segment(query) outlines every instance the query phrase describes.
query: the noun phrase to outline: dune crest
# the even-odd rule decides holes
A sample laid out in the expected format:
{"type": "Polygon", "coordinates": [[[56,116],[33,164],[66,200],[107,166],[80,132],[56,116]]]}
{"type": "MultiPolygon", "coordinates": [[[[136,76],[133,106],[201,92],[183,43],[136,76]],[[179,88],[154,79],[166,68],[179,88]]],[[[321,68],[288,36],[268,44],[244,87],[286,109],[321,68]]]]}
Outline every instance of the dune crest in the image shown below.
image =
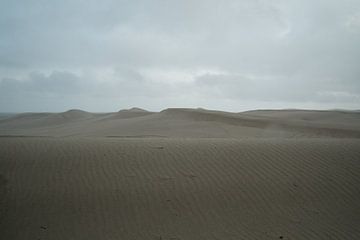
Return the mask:
{"type": "Polygon", "coordinates": [[[293,110],[260,110],[237,113],[200,109],[180,108],[169,108],[159,112],[151,112],[138,108],[132,108],[113,113],[91,113],[80,110],[74,109],[61,113],[32,113],[22,114],[0,120],[0,135],[39,135],[62,136],[129,136],[152,135],[171,137],[229,138],[268,137],[285,137],[290,138],[309,137],[360,138],[360,114],[356,112],[293,110]]]}
{"type": "Polygon", "coordinates": [[[129,109],[123,109],[118,112],[149,112],[146,110],[141,108],[135,107],[133,107],[129,109]]]}
{"type": "Polygon", "coordinates": [[[70,110],[57,114],[65,118],[71,119],[75,119],[88,118],[93,116],[93,114],[82,110],[76,109],[70,109],[70,110]]]}

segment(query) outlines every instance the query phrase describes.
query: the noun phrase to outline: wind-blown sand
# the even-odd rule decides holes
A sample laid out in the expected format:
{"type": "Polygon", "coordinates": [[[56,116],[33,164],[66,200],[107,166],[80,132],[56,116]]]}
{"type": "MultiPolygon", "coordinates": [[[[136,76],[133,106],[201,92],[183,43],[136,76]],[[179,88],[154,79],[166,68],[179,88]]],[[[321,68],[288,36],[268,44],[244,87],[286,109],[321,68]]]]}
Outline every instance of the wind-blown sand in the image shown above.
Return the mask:
{"type": "Polygon", "coordinates": [[[281,111],[233,113],[190,109],[169,109],[159,113],[154,113],[136,109],[112,113],[93,114],[77,110],[61,113],[23,114],[0,120],[0,239],[189,239],[360,239],[360,149],[358,112],[285,112],[281,111]]]}

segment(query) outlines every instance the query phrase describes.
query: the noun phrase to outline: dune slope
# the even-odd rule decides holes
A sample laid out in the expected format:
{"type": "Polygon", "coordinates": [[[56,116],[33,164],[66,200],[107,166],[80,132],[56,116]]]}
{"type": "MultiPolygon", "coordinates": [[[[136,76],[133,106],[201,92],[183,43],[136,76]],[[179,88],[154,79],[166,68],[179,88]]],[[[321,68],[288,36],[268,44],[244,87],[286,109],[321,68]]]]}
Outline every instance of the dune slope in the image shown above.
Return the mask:
{"type": "Polygon", "coordinates": [[[360,239],[360,140],[340,139],[268,139],[239,140],[213,139],[169,139],[147,138],[130,139],[108,138],[36,138],[4,137],[0,140],[0,192],[1,196],[0,219],[1,239],[195,239],[360,239]]]}

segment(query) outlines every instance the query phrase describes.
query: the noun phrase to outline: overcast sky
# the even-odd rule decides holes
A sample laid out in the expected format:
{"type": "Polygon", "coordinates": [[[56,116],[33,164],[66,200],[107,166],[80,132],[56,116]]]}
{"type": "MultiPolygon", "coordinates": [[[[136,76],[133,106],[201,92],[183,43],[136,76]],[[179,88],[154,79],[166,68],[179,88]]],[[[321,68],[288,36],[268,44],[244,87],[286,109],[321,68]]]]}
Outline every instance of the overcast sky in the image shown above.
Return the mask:
{"type": "Polygon", "coordinates": [[[233,111],[239,111],[257,108],[309,108],[326,109],[339,108],[360,109],[360,0],[131,0],[0,0],[0,112],[45,111],[64,111],[73,107],[91,111],[114,111],[135,106],[153,110],[159,110],[170,107],[200,107],[233,111]]]}

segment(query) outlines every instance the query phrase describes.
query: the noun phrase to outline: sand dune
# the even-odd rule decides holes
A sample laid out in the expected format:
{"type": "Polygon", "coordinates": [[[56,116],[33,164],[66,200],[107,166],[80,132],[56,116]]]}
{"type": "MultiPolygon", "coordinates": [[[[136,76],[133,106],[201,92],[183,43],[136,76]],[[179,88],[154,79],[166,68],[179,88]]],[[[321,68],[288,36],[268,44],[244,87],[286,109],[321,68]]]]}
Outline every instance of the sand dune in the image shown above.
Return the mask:
{"type": "Polygon", "coordinates": [[[223,138],[282,137],[331,137],[360,138],[360,114],[356,112],[347,112],[325,111],[320,112],[310,111],[260,111],[240,113],[232,113],[199,109],[169,109],[159,112],[149,112],[136,108],[124,110],[114,113],[104,113],[100,114],[90,113],[79,110],[71,110],[64,113],[43,113],[21,114],[11,118],[0,120],[0,135],[69,136],[139,136],[143,135],[148,136],[182,137],[223,138]]]}
{"type": "Polygon", "coordinates": [[[195,239],[360,239],[359,221],[360,211],[360,142],[356,140],[325,139],[279,140],[173,139],[56,138],[0,138],[1,169],[0,190],[2,197],[0,221],[2,239],[195,239]]]}
{"type": "Polygon", "coordinates": [[[132,109],[127,109],[121,110],[117,113],[113,114],[114,115],[108,118],[111,119],[121,119],[132,118],[144,116],[151,114],[154,114],[151,112],[149,112],[143,109],[139,108],[130,108],[132,109]]]}
{"type": "Polygon", "coordinates": [[[31,239],[159,239],[220,240],[245,239],[360,239],[360,124],[358,112],[331,111],[280,110],[233,113],[200,109],[167,109],[160,112],[149,112],[142,109],[134,108],[111,113],[91,113],[79,110],[71,110],[61,113],[28,113],[0,118],[0,239],[31,239]]]}
{"type": "Polygon", "coordinates": [[[282,119],[285,121],[294,120],[307,122],[314,123],[326,124],[330,126],[340,126],[343,128],[354,128],[359,129],[360,111],[355,111],[335,110],[331,111],[309,110],[256,110],[254,111],[249,111],[242,113],[247,115],[252,116],[264,117],[272,119],[282,119]]]}

